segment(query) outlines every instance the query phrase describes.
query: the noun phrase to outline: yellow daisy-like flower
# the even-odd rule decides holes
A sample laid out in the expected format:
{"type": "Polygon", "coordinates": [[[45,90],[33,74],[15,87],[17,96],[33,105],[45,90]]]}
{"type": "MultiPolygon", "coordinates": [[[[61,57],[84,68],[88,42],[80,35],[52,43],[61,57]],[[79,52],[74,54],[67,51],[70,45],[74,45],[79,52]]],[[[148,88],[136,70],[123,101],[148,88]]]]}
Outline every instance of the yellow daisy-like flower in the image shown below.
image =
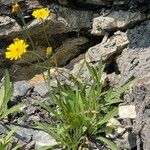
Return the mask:
{"type": "Polygon", "coordinates": [[[50,13],[48,9],[46,8],[40,8],[42,9],[37,9],[33,11],[32,16],[36,18],[37,19],[43,19],[49,16],[50,13]]]}
{"type": "Polygon", "coordinates": [[[48,47],[46,53],[47,58],[49,56],[53,53],[52,47],[48,47]]]}
{"type": "Polygon", "coordinates": [[[12,13],[17,12],[19,12],[21,10],[19,5],[17,4],[19,3],[16,3],[12,5],[12,13]]]}
{"type": "Polygon", "coordinates": [[[17,39],[12,40],[15,42],[13,43],[8,46],[6,50],[7,50],[5,54],[5,57],[11,60],[14,60],[12,59],[16,60],[22,57],[20,56],[25,53],[26,53],[27,49],[26,48],[30,45],[26,44],[26,42],[24,40],[16,38],[17,39]]]}

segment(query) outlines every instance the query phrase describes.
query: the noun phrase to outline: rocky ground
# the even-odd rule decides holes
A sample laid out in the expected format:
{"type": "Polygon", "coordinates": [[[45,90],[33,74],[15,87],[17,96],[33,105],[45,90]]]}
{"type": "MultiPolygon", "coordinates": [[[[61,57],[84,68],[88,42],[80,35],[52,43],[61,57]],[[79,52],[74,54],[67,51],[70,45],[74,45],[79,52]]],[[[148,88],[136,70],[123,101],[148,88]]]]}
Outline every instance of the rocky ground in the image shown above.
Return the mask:
{"type": "MultiPolygon", "coordinates": [[[[118,120],[112,121],[118,124],[118,128],[115,133],[120,135],[115,140],[119,150],[123,149],[136,150],[150,150],[150,144],[149,140],[150,136],[150,107],[150,52],[150,4],[149,0],[64,0],[56,0],[48,1],[36,0],[32,1],[26,0],[19,0],[19,3],[24,14],[24,18],[28,27],[32,38],[37,46],[37,52],[45,61],[40,61],[40,64],[45,66],[53,62],[45,56],[47,46],[41,26],[42,26],[40,22],[31,16],[32,11],[36,8],[47,7],[51,9],[51,16],[44,20],[48,37],[51,44],[55,52],[60,71],[65,75],[72,74],[76,75],[78,72],[84,58],[90,63],[96,66],[97,62],[102,58],[106,62],[105,75],[105,79],[107,79],[107,84],[115,88],[123,84],[132,77],[136,79],[134,84],[131,86],[129,91],[123,96],[127,103],[119,104],[119,116],[118,120]]],[[[39,64],[37,57],[26,54],[23,59],[15,62],[9,61],[4,58],[5,49],[10,43],[14,37],[22,37],[22,32],[20,31],[25,29],[17,15],[11,13],[12,0],[0,0],[0,72],[1,79],[5,68],[9,68],[14,86],[14,91],[10,105],[13,105],[19,102],[25,102],[27,105],[23,112],[10,117],[9,124],[0,123],[0,132],[4,132],[9,128],[18,124],[20,125],[20,130],[17,132],[19,141],[24,145],[23,149],[37,149],[41,146],[48,145],[56,141],[42,131],[32,129],[30,126],[34,124],[33,120],[36,121],[42,120],[47,121],[45,115],[31,100],[36,99],[51,104],[51,100],[48,96],[48,92],[41,73],[46,70],[37,68],[36,65],[39,64]],[[27,65],[26,61],[30,61],[31,65],[27,65]]],[[[83,67],[80,73],[80,77],[85,80],[89,80],[89,75],[84,67],[83,67]]],[[[56,74],[55,69],[51,69],[52,77],[51,85],[54,89],[56,86],[56,74]]],[[[60,78],[62,82],[68,84],[68,82],[62,75],[60,78]]]]}

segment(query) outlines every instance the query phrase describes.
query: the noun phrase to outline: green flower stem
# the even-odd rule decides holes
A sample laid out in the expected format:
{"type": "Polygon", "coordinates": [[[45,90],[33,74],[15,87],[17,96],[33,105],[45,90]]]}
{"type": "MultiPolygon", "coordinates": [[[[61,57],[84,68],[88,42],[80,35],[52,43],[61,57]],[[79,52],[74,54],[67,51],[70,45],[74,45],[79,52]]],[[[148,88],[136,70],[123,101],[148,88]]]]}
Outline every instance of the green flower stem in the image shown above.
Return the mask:
{"type": "MultiPolygon", "coordinates": [[[[36,56],[40,59],[45,62],[45,58],[44,60],[39,54],[35,53],[35,51],[28,51],[28,53],[30,53],[36,56]]],[[[38,61],[39,61],[39,60],[38,59],[38,61]]]]}
{"type": "Polygon", "coordinates": [[[50,46],[47,34],[46,35],[46,31],[43,19],[42,18],[42,23],[44,35],[47,43],[48,45],[49,48],[50,46]]]}
{"type": "Polygon", "coordinates": [[[19,13],[19,17],[20,17],[23,24],[24,25],[26,34],[32,46],[33,50],[35,50],[36,49],[34,45],[33,41],[30,35],[30,33],[28,29],[27,25],[24,19],[22,12],[19,13]]]}
{"type": "MultiPolygon", "coordinates": [[[[35,67],[44,68],[42,69],[47,69],[49,68],[41,65],[35,64],[35,67]]],[[[22,59],[25,63],[29,65],[33,65],[33,63],[25,60],[25,59],[22,58],[22,59]]]]}
{"type": "Polygon", "coordinates": [[[70,79],[58,70],[56,66],[56,71],[59,72],[57,73],[61,75],[68,80],[70,80],[70,79]]]}

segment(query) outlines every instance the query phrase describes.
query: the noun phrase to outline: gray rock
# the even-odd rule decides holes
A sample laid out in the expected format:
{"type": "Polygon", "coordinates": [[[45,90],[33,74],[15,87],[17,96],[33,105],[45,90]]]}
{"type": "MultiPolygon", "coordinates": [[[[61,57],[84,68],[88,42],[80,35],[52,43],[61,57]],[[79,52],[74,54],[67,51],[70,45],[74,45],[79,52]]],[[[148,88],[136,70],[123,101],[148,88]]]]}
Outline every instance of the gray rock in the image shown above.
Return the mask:
{"type": "MultiPolygon", "coordinates": [[[[31,129],[29,128],[19,127],[17,131],[16,130],[15,139],[18,143],[18,139],[20,144],[20,145],[27,144],[26,146],[27,146],[26,148],[30,146],[33,146],[35,143],[35,147],[38,148],[39,148],[43,146],[47,146],[51,145],[56,144],[55,138],[54,140],[49,134],[48,134],[42,131],[38,130],[31,129]]],[[[0,131],[1,133],[5,133],[9,130],[14,128],[17,126],[11,125],[11,126],[9,125],[5,126],[0,124],[0,131]]]]}
{"type": "MultiPolygon", "coordinates": [[[[90,4],[104,6],[111,6],[113,2],[113,0],[86,0],[84,3],[85,4],[90,4]]],[[[83,3],[83,2],[82,0],[79,0],[79,3],[83,3]]]]}
{"type": "Polygon", "coordinates": [[[116,145],[117,143],[118,149],[124,149],[122,150],[127,149],[131,149],[136,147],[136,138],[135,134],[134,134],[130,131],[126,132],[121,136],[121,137],[116,139],[115,141],[116,145]]]}
{"type": "Polygon", "coordinates": [[[88,39],[84,37],[80,37],[78,38],[74,38],[67,40],[57,49],[55,50],[57,51],[55,55],[53,56],[56,57],[57,62],[58,66],[63,66],[67,64],[67,62],[68,62],[72,59],[78,56],[89,46],[88,39]]]}
{"type": "Polygon", "coordinates": [[[35,131],[33,137],[33,141],[35,141],[35,145],[37,149],[38,148],[44,146],[48,146],[52,145],[57,144],[55,140],[48,134],[42,131],[35,131]]]}
{"type": "Polygon", "coordinates": [[[144,75],[150,72],[150,57],[149,48],[143,48],[137,49],[137,48],[132,50],[130,49],[125,49],[122,54],[117,60],[118,67],[121,73],[121,78],[120,83],[122,83],[126,82],[129,78],[133,76],[135,77],[139,77],[144,75]]]}
{"type": "MultiPolygon", "coordinates": [[[[143,150],[149,150],[150,146],[150,141],[149,143],[150,135],[150,120],[148,117],[145,125],[145,126],[142,131],[142,136],[141,134],[143,141],[142,139],[143,145],[143,150]],[[143,138],[144,138],[144,139],[143,140],[143,138]]],[[[150,112],[149,113],[150,115],[150,112]]]]}
{"type": "Polygon", "coordinates": [[[30,82],[28,82],[24,80],[22,81],[20,81],[14,82],[13,86],[14,85],[13,97],[19,97],[17,96],[21,97],[26,95],[27,93],[32,87],[29,83],[30,82]]]}
{"type": "Polygon", "coordinates": [[[141,24],[136,26],[135,28],[127,30],[127,32],[128,38],[130,42],[129,45],[129,49],[131,49],[130,51],[132,51],[132,49],[135,49],[137,48],[137,51],[139,51],[139,48],[149,48],[150,46],[150,41],[148,39],[150,35],[150,21],[148,20],[141,23],[141,24]]]}
{"type": "Polygon", "coordinates": [[[150,21],[145,21],[140,25],[132,29],[127,32],[129,43],[128,47],[127,48],[123,50],[122,54],[118,57],[116,61],[117,63],[118,69],[120,72],[120,74],[119,75],[115,75],[113,74],[108,76],[109,80],[111,85],[120,85],[125,83],[129,78],[133,76],[136,77],[140,77],[149,73],[150,71],[150,54],[149,49],[150,45],[150,41],[148,40],[150,35],[150,21]]]}
{"type": "Polygon", "coordinates": [[[45,82],[44,81],[40,83],[36,85],[35,84],[34,91],[35,91],[40,94],[41,97],[44,97],[48,92],[48,88],[45,82]]]}
{"type": "Polygon", "coordinates": [[[76,63],[70,73],[71,74],[75,77],[77,77],[82,81],[89,81],[90,83],[91,77],[85,63],[85,61],[86,60],[82,59],[77,63],[76,63]]]}
{"type": "Polygon", "coordinates": [[[16,137],[22,141],[26,143],[29,143],[31,141],[34,131],[34,130],[26,128],[19,128],[16,132],[16,137]]]}
{"type": "Polygon", "coordinates": [[[23,2],[21,3],[25,2],[24,3],[25,6],[21,8],[23,9],[25,7],[26,7],[26,11],[28,11],[28,12],[35,9],[43,7],[38,0],[30,1],[32,0],[24,0],[26,1],[22,0],[19,0],[23,2]]]}
{"type": "Polygon", "coordinates": [[[105,60],[111,59],[114,54],[122,53],[121,52],[126,46],[127,48],[127,46],[129,42],[127,36],[127,34],[119,31],[116,31],[114,35],[107,40],[105,41],[107,42],[103,42],[90,48],[89,49],[85,55],[86,61],[89,62],[97,62],[101,60],[101,57],[104,61],[105,60]]]}
{"type": "Polygon", "coordinates": [[[133,132],[129,130],[128,132],[119,121],[114,118],[111,118],[108,122],[107,126],[113,126],[115,127],[114,132],[107,132],[106,136],[110,138],[114,138],[115,139],[114,141],[117,145],[118,149],[131,149],[135,147],[136,147],[136,138],[135,134],[131,133],[133,132]]]}
{"type": "MultiPolygon", "coordinates": [[[[75,10],[65,7],[63,7],[55,5],[50,7],[52,7],[52,10],[57,8],[57,10],[54,14],[52,11],[51,16],[44,20],[45,28],[47,34],[49,38],[52,38],[53,35],[59,34],[76,31],[80,31],[80,29],[85,28],[91,28],[91,24],[93,17],[93,11],[75,10]],[[55,31],[54,29],[55,27],[55,31]]],[[[29,24],[28,22],[28,27],[33,38],[34,39],[37,41],[37,40],[44,43],[43,38],[45,38],[43,32],[43,24],[40,20],[34,19],[36,20],[32,20],[29,24]]]]}
{"type": "Polygon", "coordinates": [[[133,12],[120,10],[118,11],[113,11],[109,14],[105,16],[100,16],[93,19],[93,22],[92,29],[91,33],[95,35],[104,35],[106,31],[113,31],[122,29],[126,29],[131,27],[139,22],[140,22],[145,19],[146,19],[146,16],[143,14],[139,12],[133,12]]]}
{"type": "MultiPolygon", "coordinates": [[[[88,39],[84,37],[81,37],[77,38],[72,38],[65,41],[60,47],[56,49],[56,53],[52,57],[45,59],[44,52],[46,52],[42,49],[36,51],[36,54],[40,55],[46,61],[38,62],[37,60],[41,61],[36,57],[32,55],[26,54],[28,55],[24,55],[23,60],[21,59],[13,65],[11,71],[12,69],[14,79],[15,81],[22,80],[28,80],[32,78],[37,74],[44,72],[46,67],[48,68],[51,63],[51,66],[56,66],[56,61],[58,67],[61,67],[67,64],[72,59],[78,56],[84,51],[85,51],[88,46],[89,48],[89,44],[90,44],[88,39]],[[23,63],[24,64],[26,64],[26,62],[33,62],[31,61],[36,61],[31,65],[29,67],[29,65],[21,67],[17,67],[17,68],[14,66],[18,66],[23,63]],[[39,66],[44,66],[42,67],[37,67],[39,66]],[[30,59],[29,60],[29,61],[26,60],[30,59]],[[25,60],[27,61],[24,61],[25,60]]],[[[53,83],[54,85],[56,84],[54,83],[53,83]]]]}
{"type": "Polygon", "coordinates": [[[149,149],[150,143],[148,139],[150,136],[150,118],[149,120],[150,112],[150,108],[149,110],[150,102],[149,100],[150,96],[150,74],[146,75],[137,80],[132,87],[131,96],[132,100],[134,100],[136,111],[137,116],[136,117],[134,127],[134,132],[139,138],[140,136],[140,140],[137,141],[137,147],[140,147],[140,144],[143,143],[143,145],[142,149],[147,150],[149,149]]]}
{"type": "Polygon", "coordinates": [[[119,5],[123,5],[128,4],[130,0],[114,0],[113,5],[116,5],[114,6],[119,5]]]}
{"type": "Polygon", "coordinates": [[[67,5],[71,4],[75,6],[76,5],[84,5],[82,6],[86,5],[84,6],[89,5],[91,5],[92,8],[92,5],[105,6],[112,6],[110,5],[114,2],[111,0],[85,0],[87,1],[79,0],[70,2],[70,0],[65,0],[61,1],[63,0],[58,0],[59,4],[63,5],[67,5]]]}
{"type": "Polygon", "coordinates": [[[0,16],[0,29],[1,27],[0,33],[0,37],[5,36],[13,36],[17,34],[17,33],[21,31],[21,28],[17,22],[13,19],[8,16],[0,16]]]}
{"type": "Polygon", "coordinates": [[[25,110],[25,111],[28,116],[33,115],[34,115],[37,109],[36,107],[32,105],[28,105],[25,110]]]}
{"type": "Polygon", "coordinates": [[[12,0],[0,0],[0,5],[8,5],[12,4],[12,0]]]}
{"type": "MultiPolygon", "coordinates": [[[[26,143],[30,142],[30,141],[32,137],[32,135],[34,130],[33,129],[29,129],[20,127],[18,127],[16,131],[15,138],[20,140],[24,143],[26,143]]],[[[11,130],[12,129],[16,128],[16,126],[12,125],[5,125],[2,123],[0,123],[0,132],[4,134],[5,134],[11,130]]]]}

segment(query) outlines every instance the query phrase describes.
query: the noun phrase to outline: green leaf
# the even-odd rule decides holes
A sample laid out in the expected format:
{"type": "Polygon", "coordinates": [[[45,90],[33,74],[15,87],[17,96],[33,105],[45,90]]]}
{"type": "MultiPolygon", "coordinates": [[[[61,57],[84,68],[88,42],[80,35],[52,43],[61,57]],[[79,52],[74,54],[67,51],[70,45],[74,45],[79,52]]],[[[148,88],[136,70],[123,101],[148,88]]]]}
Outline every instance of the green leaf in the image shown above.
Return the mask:
{"type": "Polygon", "coordinates": [[[0,140],[1,141],[0,144],[0,150],[5,150],[9,145],[13,138],[13,134],[17,131],[18,127],[13,128],[11,131],[10,131],[1,139],[0,140]]]}
{"type": "Polygon", "coordinates": [[[44,146],[39,148],[39,150],[53,150],[57,148],[60,148],[60,145],[58,144],[54,144],[56,145],[44,146]]]}
{"type": "Polygon", "coordinates": [[[113,92],[113,89],[112,88],[108,88],[110,89],[108,90],[106,95],[105,96],[105,101],[111,101],[111,97],[113,92]]]}
{"type": "Polygon", "coordinates": [[[13,90],[12,83],[11,84],[8,70],[5,70],[5,75],[4,84],[5,92],[4,101],[5,105],[6,105],[10,98],[12,94],[13,90]]]}
{"type": "Polygon", "coordinates": [[[10,132],[9,131],[5,137],[5,142],[8,143],[12,140],[12,137],[14,133],[18,130],[18,127],[13,128],[10,132]]]}
{"type": "Polygon", "coordinates": [[[44,130],[46,132],[50,135],[57,141],[62,142],[62,139],[58,133],[57,135],[57,131],[58,131],[56,127],[52,127],[52,125],[50,125],[42,123],[36,122],[36,124],[35,128],[44,130]]]}
{"type": "Polygon", "coordinates": [[[101,79],[104,71],[105,65],[102,61],[101,61],[99,65],[98,71],[98,75],[99,79],[101,79]]]}
{"type": "Polygon", "coordinates": [[[113,92],[112,93],[110,97],[110,99],[117,98],[118,97],[124,92],[129,89],[129,84],[130,86],[133,81],[130,81],[128,82],[122,86],[117,89],[113,92]]]}
{"type": "Polygon", "coordinates": [[[116,106],[115,108],[104,116],[102,120],[97,123],[98,125],[102,125],[107,122],[109,121],[107,120],[109,120],[113,117],[117,115],[118,111],[118,108],[116,106]]]}
{"type": "Polygon", "coordinates": [[[33,102],[39,105],[48,112],[54,114],[52,115],[56,115],[54,116],[58,118],[56,119],[60,119],[60,117],[58,113],[51,107],[46,104],[43,103],[38,101],[39,100],[33,100],[33,102]]]}
{"type": "Polygon", "coordinates": [[[5,110],[0,118],[2,118],[0,119],[4,118],[10,114],[14,113],[15,112],[21,111],[22,108],[25,107],[25,104],[20,104],[16,105],[12,107],[11,108],[6,110],[6,112],[5,110]]]}
{"type": "Polygon", "coordinates": [[[4,87],[3,85],[0,90],[0,109],[3,109],[1,108],[3,103],[4,97],[4,92],[5,94],[4,87]]]}
{"type": "Polygon", "coordinates": [[[18,150],[21,146],[20,145],[16,145],[12,150],[18,150]]]}
{"type": "Polygon", "coordinates": [[[5,150],[5,146],[0,140],[0,150],[5,150]]]}
{"type": "Polygon", "coordinates": [[[7,92],[6,90],[5,95],[3,101],[3,110],[5,107],[5,111],[7,108],[7,104],[10,99],[12,95],[13,89],[12,84],[8,90],[7,88],[7,92]]]}
{"type": "Polygon", "coordinates": [[[99,140],[103,142],[108,145],[111,150],[117,150],[117,148],[116,144],[115,144],[111,141],[108,139],[104,137],[101,136],[97,138],[99,140]]]}
{"type": "Polygon", "coordinates": [[[96,134],[105,133],[110,132],[108,133],[112,132],[112,130],[116,127],[111,126],[107,126],[102,128],[98,130],[97,130],[96,134]]]}
{"type": "Polygon", "coordinates": [[[109,103],[108,101],[105,106],[109,106],[113,104],[124,102],[124,101],[118,98],[114,99],[116,98],[112,99],[109,103]]]}
{"type": "Polygon", "coordinates": [[[86,66],[91,76],[94,77],[92,66],[88,65],[90,64],[86,62],[86,66]]]}

